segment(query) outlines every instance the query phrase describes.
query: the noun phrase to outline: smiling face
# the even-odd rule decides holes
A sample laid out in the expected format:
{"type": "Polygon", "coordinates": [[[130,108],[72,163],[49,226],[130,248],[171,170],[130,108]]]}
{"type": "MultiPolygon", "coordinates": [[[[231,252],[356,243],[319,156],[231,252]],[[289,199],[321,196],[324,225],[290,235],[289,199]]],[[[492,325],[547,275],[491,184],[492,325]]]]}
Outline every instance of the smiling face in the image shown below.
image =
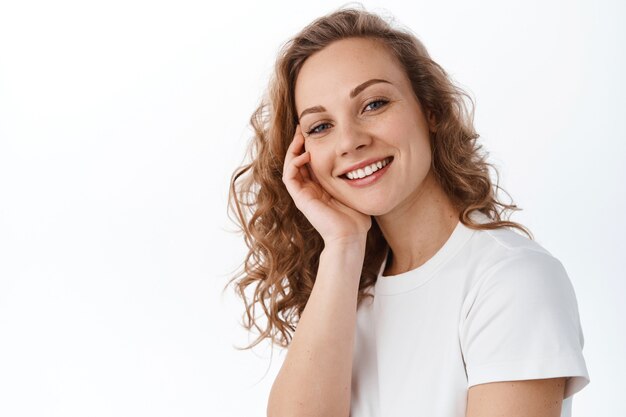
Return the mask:
{"type": "Polygon", "coordinates": [[[299,72],[295,87],[295,102],[305,140],[305,148],[311,155],[310,167],[321,186],[339,201],[361,212],[376,216],[387,214],[400,205],[406,205],[416,201],[428,184],[433,184],[428,122],[401,65],[381,42],[369,39],[351,38],[334,42],[307,59],[299,72]]]}

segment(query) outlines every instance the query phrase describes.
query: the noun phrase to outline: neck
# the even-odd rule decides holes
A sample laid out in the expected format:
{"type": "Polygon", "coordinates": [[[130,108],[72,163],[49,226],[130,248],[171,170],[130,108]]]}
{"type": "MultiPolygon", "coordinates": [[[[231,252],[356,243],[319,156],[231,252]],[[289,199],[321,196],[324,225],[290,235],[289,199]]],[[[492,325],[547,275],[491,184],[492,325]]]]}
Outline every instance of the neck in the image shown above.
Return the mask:
{"type": "Polygon", "coordinates": [[[432,257],[446,242],[454,230],[459,220],[459,213],[434,177],[431,170],[419,191],[389,213],[375,218],[391,250],[392,255],[391,262],[387,264],[384,275],[396,275],[416,268],[422,265],[432,257]]]}

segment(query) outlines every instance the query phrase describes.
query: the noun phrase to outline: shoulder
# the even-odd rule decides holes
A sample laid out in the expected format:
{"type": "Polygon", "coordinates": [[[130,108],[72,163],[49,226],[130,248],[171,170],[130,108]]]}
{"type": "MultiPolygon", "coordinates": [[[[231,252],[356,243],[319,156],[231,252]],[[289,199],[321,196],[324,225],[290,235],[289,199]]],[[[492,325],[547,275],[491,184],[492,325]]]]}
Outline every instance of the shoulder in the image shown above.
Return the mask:
{"type": "Polygon", "coordinates": [[[573,288],[564,265],[546,249],[536,242],[509,229],[478,231],[475,241],[475,252],[482,252],[480,273],[476,277],[473,288],[469,291],[479,298],[485,298],[496,294],[504,298],[510,297],[518,300],[525,298],[529,300],[550,299],[554,301],[562,300],[564,295],[573,294],[573,288]]]}
{"type": "Polygon", "coordinates": [[[470,386],[492,382],[529,380],[562,377],[576,377],[567,383],[566,394],[570,395],[579,390],[589,381],[582,352],[584,340],[579,318],[577,302],[573,287],[562,263],[538,243],[511,230],[503,229],[475,231],[470,241],[476,264],[475,273],[462,307],[459,330],[459,335],[470,386]]]}
{"type": "MultiPolygon", "coordinates": [[[[532,240],[525,235],[515,229],[506,227],[501,227],[496,229],[482,229],[478,230],[474,229],[474,235],[473,239],[475,244],[488,248],[495,251],[497,255],[506,256],[516,253],[530,253],[535,252],[551,256],[550,252],[535,240],[532,240]]],[[[484,223],[490,221],[483,213],[477,213],[471,216],[473,220],[479,223],[484,223]]]]}
{"type": "MultiPolygon", "coordinates": [[[[464,226],[467,230],[471,230],[472,235],[467,249],[466,256],[479,259],[483,265],[488,266],[510,259],[517,257],[525,257],[541,259],[543,255],[549,257],[553,257],[549,251],[536,241],[531,239],[514,229],[506,227],[502,227],[495,229],[470,229],[469,226],[464,226]]],[[[479,224],[488,223],[492,221],[485,215],[476,211],[470,214],[471,219],[479,224]]]]}
{"type": "Polygon", "coordinates": [[[539,243],[512,229],[505,227],[492,230],[484,229],[472,229],[472,235],[463,251],[463,262],[466,268],[471,271],[470,286],[476,289],[486,281],[508,277],[511,281],[516,277],[525,276],[540,279],[555,275],[561,276],[566,275],[565,269],[561,262],[539,243]]]}
{"type": "Polygon", "coordinates": [[[543,283],[544,285],[560,283],[562,285],[569,282],[565,268],[562,263],[545,248],[536,242],[511,230],[502,228],[503,229],[478,231],[476,242],[479,247],[483,247],[485,259],[481,276],[479,281],[483,284],[487,282],[496,280],[509,282],[514,285],[535,284],[543,283]]]}
{"type": "Polygon", "coordinates": [[[574,290],[564,265],[544,247],[537,242],[508,228],[501,228],[493,230],[475,230],[469,244],[466,261],[466,265],[471,266],[473,273],[467,286],[463,308],[465,317],[478,308],[489,309],[493,312],[505,307],[512,308],[516,305],[520,308],[563,309],[571,314],[577,314],[577,306],[574,290]]]}
{"type": "MultiPolygon", "coordinates": [[[[531,239],[512,228],[503,227],[495,229],[474,229],[468,250],[468,257],[478,259],[481,265],[480,275],[485,276],[499,269],[505,268],[509,265],[514,265],[516,269],[521,266],[541,268],[557,265],[562,267],[559,261],[549,251],[536,241],[531,239]]],[[[469,216],[476,222],[480,224],[487,223],[491,221],[485,214],[475,211],[469,216]]]]}
{"type": "Polygon", "coordinates": [[[566,270],[560,261],[537,243],[510,230],[499,229],[492,231],[479,231],[476,241],[484,240],[489,250],[484,256],[480,270],[468,290],[463,304],[461,318],[466,337],[473,337],[485,330],[485,326],[489,326],[494,333],[492,337],[510,332],[512,327],[524,330],[516,336],[524,337],[532,332],[536,334],[559,334],[564,329],[574,330],[570,336],[572,340],[582,336],[578,330],[579,314],[575,292],[566,270]]]}

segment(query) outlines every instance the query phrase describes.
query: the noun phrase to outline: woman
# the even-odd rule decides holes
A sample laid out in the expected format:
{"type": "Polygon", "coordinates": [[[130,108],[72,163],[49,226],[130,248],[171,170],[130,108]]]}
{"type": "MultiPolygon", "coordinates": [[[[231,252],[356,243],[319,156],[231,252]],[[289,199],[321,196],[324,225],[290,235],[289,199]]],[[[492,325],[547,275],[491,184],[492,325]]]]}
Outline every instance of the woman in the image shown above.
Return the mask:
{"type": "Polygon", "coordinates": [[[267,100],[256,111],[251,121],[255,131],[250,163],[236,171],[231,182],[231,206],[236,212],[250,250],[236,286],[246,305],[245,324],[262,332],[252,347],[265,338],[290,349],[272,388],[267,409],[269,416],[451,416],[570,416],[571,396],[590,382],[582,355],[583,339],[574,291],[562,264],[534,241],[525,227],[503,218],[504,211],[518,208],[498,202],[489,169],[462,99],[467,96],[451,82],[444,70],[431,60],[424,46],[409,32],[393,27],[378,16],[361,10],[341,9],[310,24],[281,50],[267,100]],[[260,305],[268,323],[261,329],[254,310],[260,305]],[[253,285],[252,303],[248,303],[244,290],[253,285]]]}

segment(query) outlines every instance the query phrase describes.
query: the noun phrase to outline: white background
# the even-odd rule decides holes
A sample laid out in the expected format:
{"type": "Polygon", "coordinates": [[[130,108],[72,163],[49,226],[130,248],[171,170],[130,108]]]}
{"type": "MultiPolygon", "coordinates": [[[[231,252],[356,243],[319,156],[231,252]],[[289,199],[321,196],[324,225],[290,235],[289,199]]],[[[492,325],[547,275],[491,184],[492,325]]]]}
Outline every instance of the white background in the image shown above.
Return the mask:
{"type": "MultiPolygon", "coordinates": [[[[0,416],[264,416],[268,392],[284,356],[277,350],[270,365],[269,344],[248,351],[236,351],[249,339],[238,323],[244,307],[231,290],[220,291],[246,254],[243,241],[225,214],[230,173],[241,163],[250,132],[247,121],[262,94],[279,46],[309,21],[342,5],[338,2],[229,2],[216,6],[207,1],[3,1],[0,5],[0,416]]],[[[420,36],[432,55],[476,100],[476,127],[501,174],[501,184],[523,210],[511,218],[530,227],[538,241],[564,263],[577,294],[585,339],[584,351],[592,383],[574,397],[574,416],[626,415],[626,405],[622,400],[626,370],[625,300],[625,177],[626,54],[625,7],[621,1],[408,1],[364,2],[368,10],[388,12],[420,36]]]]}

